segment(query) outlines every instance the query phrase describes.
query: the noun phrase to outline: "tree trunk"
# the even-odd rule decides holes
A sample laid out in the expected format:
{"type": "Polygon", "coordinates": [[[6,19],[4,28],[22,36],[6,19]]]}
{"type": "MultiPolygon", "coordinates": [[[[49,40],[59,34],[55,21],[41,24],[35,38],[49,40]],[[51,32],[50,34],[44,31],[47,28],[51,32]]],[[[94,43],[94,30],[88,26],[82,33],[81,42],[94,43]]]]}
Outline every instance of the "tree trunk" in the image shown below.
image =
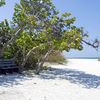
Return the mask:
{"type": "Polygon", "coordinates": [[[48,56],[53,50],[55,48],[50,48],[52,49],[49,49],[47,53],[46,53],[38,64],[36,72],[36,74],[39,74],[42,68],[45,61],[48,56]]]}
{"type": "Polygon", "coordinates": [[[21,69],[22,71],[28,59],[34,50],[35,50],[41,46],[45,45],[43,44],[40,45],[35,47],[34,47],[29,51],[23,60],[22,64],[21,65],[21,69]]]}

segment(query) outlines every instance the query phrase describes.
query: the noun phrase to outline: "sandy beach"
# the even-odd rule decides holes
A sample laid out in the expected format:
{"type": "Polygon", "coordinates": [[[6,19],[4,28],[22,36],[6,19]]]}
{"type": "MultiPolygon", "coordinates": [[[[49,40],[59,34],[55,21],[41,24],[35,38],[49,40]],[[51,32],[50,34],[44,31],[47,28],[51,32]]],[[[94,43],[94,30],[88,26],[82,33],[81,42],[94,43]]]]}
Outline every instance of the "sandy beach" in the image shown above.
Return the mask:
{"type": "Polygon", "coordinates": [[[49,70],[42,71],[40,74],[41,75],[33,75],[35,74],[25,75],[16,74],[10,75],[0,75],[0,100],[100,100],[100,62],[96,59],[69,59],[67,64],[62,65],[54,64],[49,65],[49,70]]]}

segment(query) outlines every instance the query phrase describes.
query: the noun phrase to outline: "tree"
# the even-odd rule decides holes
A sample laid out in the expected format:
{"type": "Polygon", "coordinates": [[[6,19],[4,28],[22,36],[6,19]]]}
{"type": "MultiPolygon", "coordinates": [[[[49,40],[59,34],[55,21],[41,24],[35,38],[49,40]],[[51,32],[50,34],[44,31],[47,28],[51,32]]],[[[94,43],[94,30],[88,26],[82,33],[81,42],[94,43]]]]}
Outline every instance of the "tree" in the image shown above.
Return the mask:
{"type": "Polygon", "coordinates": [[[85,43],[95,48],[97,48],[99,44],[99,43],[96,39],[94,43],[90,43],[85,40],[84,37],[88,35],[84,34],[83,29],[75,26],[74,23],[76,19],[76,18],[71,15],[71,13],[65,13],[60,16],[58,11],[56,9],[51,0],[20,0],[20,4],[16,4],[14,10],[15,11],[13,16],[12,23],[13,30],[15,30],[17,29],[16,33],[10,40],[10,42],[7,42],[5,47],[7,47],[7,45],[14,40],[16,40],[17,46],[19,46],[21,49],[23,53],[23,60],[21,65],[22,67],[20,68],[23,68],[32,54],[38,58],[37,63],[37,72],[35,73],[39,73],[42,67],[45,60],[52,51],[56,50],[62,52],[63,50],[70,51],[70,49],[84,50],[83,49],[83,43],[85,43]]]}
{"type": "MultiPolygon", "coordinates": [[[[59,12],[54,8],[56,7],[52,4],[51,0],[21,0],[20,5],[16,4],[15,9],[15,11],[13,19],[14,24],[17,24],[17,26],[22,26],[23,24],[24,30],[28,34],[33,38],[33,42],[34,42],[37,44],[33,46],[26,55],[26,56],[22,64],[22,66],[24,66],[27,60],[33,51],[38,48],[45,48],[45,51],[44,56],[40,57],[40,59],[38,65],[38,69],[37,73],[39,73],[40,70],[42,65],[43,65],[44,61],[47,57],[53,50],[57,50],[61,51],[65,50],[68,51],[71,49],[75,49],[82,50],[83,48],[82,44],[83,42],[94,47],[98,47],[98,45],[95,45],[85,41],[84,39],[85,33],[84,35],[81,28],[78,28],[73,25],[73,24],[75,20],[75,17],[71,17],[71,14],[69,13],[62,14],[62,16],[58,16],[59,12]]],[[[98,41],[94,42],[97,43],[97,42],[98,41]]]]}

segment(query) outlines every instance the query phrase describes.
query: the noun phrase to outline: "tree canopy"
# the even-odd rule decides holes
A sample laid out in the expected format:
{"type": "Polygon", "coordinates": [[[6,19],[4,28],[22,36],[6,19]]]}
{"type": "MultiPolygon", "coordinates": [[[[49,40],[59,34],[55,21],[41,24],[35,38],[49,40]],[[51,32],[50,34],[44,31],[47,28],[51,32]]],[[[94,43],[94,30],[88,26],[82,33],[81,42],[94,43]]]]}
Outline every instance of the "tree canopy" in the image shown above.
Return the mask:
{"type": "MultiPolygon", "coordinates": [[[[9,27],[7,20],[4,21],[0,23],[0,46],[4,48],[8,46],[10,46],[7,48],[10,48],[10,52],[12,52],[13,50],[14,49],[14,55],[18,50],[17,50],[13,48],[18,48],[22,56],[21,55],[22,60],[21,63],[22,67],[25,66],[25,65],[32,54],[37,60],[37,64],[38,68],[37,74],[40,70],[42,65],[43,65],[44,61],[47,57],[52,51],[56,50],[61,52],[65,50],[66,52],[70,51],[70,49],[83,50],[83,43],[85,43],[95,48],[98,48],[99,44],[98,40],[97,39],[92,43],[90,43],[84,39],[88,35],[84,33],[83,28],[76,27],[74,24],[74,23],[76,20],[76,18],[72,16],[72,14],[67,12],[61,15],[58,13],[60,13],[56,8],[52,2],[51,0],[20,0],[20,4],[15,4],[14,10],[14,14],[11,22],[9,27]],[[4,45],[5,43],[6,45],[6,46],[4,45]]],[[[4,0],[1,0],[0,5],[1,6],[5,4],[4,0]]]]}

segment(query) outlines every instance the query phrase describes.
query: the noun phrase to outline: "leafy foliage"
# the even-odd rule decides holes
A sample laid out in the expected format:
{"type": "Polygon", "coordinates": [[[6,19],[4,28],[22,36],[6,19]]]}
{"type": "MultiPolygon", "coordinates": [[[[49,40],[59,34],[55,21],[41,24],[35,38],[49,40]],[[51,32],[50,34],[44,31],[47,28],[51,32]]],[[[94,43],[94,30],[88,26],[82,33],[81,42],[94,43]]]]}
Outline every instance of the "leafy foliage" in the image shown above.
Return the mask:
{"type": "Polygon", "coordinates": [[[0,0],[0,7],[4,5],[5,5],[5,0],[0,0]]]}
{"type": "Polygon", "coordinates": [[[38,45],[42,43],[50,43],[50,45],[55,46],[55,50],[59,50],[62,51],[64,50],[69,51],[71,49],[75,49],[82,50],[83,48],[81,44],[82,40],[81,30],[80,28],[76,28],[73,24],[75,20],[75,17],[71,17],[71,14],[69,13],[65,13],[60,17],[58,16],[59,12],[54,8],[56,7],[52,4],[51,0],[29,0],[31,1],[25,0],[21,0],[20,3],[20,5],[18,4],[15,5],[15,11],[14,15],[13,20],[14,25],[17,25],[16,24],[21,27],[23,26],[24,27],[24,31],[28,34],[34,39],[32,40],[38,41],[38,45]]]}
{"type": "MultiPolygon", "coordinates": [[[[7,44],[9,40],[14,40],[11,38],[15,38],[13,39],[16,40],[9,44],[5,51],[5,58],[15,56],[13,57],[17,58],[17,62],[23,66],[25,66],[27,63],[27,66],[32,65],[38,66],[38,73],[45,60],[52,51],[56,51],[61,52],[65,50],[68,52],[72,49],[81,50],[83,50],[83,42],[95,48],[97,48],[99,43],[98,40],[94,40],[96,41],[92,44],[84,40],[85,37],[87,37],[87,34],[84,34],[84,32],[82,28],[79,28],[74,25],[74,23],[76,20],[76,18],[71,15],[71,13],[66,12],[60,16],[59,11],[57,11],[54,5],[51,0],[20,0],[20,4],[16,4],[14,8],[14,14],[10,26],[6,20],[0,23],[0,48],[3,48],[5,44],[7,44]],[[21,30],[16,32],[17,28],[21,30]],[[17,34],[12,34],[15,32],[17,34]],[[18,35],[18,37],[15,36],[18,35]],[[17,56],[14,55],[17,54],[17,56]]],[[[3,0],[1,1],[4,2],[3,0]]]]}
{"type": "Polygon", "coordinates": [[[7,41],[11,39],[12,33],[11,35],[11,30],[9,26],[8,21],[6,19],[0,23],[0,48],[3,47],[4,44],[8,42],[7,41]]]}

